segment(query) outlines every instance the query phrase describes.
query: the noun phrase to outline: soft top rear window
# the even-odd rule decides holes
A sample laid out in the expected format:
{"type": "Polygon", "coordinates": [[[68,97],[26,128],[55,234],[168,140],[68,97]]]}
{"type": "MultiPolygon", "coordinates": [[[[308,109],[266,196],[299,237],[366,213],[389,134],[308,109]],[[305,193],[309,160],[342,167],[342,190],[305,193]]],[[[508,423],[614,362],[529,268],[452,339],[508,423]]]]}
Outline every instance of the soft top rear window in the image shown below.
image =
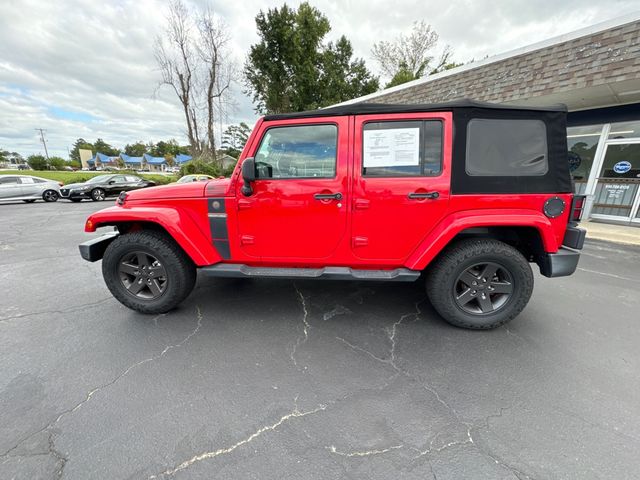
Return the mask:
{"type": "Polygon", "coordinates": [[[466,157],[465,170],[469,176],[508,176],[512,177],[529,176],[543,176],[547,173],[549,168],[546,125],[543,121],[534,119],[497,119],[475,118],[469,121],[467,128],[466,157]]]}

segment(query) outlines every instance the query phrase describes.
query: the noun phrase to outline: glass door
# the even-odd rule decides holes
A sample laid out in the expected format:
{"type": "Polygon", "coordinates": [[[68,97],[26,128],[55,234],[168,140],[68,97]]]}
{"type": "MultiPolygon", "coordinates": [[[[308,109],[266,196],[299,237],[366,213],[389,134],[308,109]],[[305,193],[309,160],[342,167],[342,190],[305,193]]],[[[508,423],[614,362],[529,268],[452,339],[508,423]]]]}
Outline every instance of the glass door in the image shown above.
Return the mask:
{"type": "Polygon", "coordinates": [[[638,214],[638,201],[640,189],[640,139],[618,139],[609,142],[606,146],[602,167],[597,181],[592,212],[592,217],[605,219],[640,222],[638,214]]]}

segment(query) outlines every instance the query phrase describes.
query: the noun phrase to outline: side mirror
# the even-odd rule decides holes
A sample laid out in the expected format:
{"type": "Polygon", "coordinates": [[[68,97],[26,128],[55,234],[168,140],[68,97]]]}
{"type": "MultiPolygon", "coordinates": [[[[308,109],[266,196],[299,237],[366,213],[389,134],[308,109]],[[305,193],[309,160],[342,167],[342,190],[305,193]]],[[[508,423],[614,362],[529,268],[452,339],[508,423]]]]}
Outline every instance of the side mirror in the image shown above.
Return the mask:
{"type": "Polygon", "coordinates": [[[107,183],[110,185],[115,184],[116,182],[115,180],[111,180],[107,183]]]}
{"type": "Polygon", "coordinates": [[[241,167],[242,177],[244,181],[244,184],[241,190],[244,196],[250,196],[253,192],[251,185],[251,182],[255,181],[256,177],[255,166],[255,161],[253,157],[249,157],[244,159],[241,167]]]}

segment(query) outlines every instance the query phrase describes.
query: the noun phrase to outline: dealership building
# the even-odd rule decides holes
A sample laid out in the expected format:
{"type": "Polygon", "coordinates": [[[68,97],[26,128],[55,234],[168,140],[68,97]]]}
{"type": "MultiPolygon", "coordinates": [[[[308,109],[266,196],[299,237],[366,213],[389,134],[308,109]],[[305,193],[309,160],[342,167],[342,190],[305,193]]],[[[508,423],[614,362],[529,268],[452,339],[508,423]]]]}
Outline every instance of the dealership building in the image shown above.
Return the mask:
{"type": "Polygon", "coordinates": [[[576,192],[588,195],[585,218],[640,227],[640,12],[545,41],[364,96],[344,103],[374,102],[379,103],[437,103],[466,98],[482,101],[529,106],[542,106],[562,103],[568,106],[568,135],[569,161],[576,192]]]}

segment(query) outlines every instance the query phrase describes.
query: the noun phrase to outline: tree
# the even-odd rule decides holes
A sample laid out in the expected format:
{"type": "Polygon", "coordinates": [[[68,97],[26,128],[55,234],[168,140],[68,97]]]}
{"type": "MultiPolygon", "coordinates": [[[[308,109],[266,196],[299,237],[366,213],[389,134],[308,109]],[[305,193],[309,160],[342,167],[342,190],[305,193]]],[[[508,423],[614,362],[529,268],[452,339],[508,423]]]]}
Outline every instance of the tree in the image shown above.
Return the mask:
{"type": "Polygon", "coordinates": [[[227,154],[237,158],[241,152],[245,145],[251,132],[251,128],[246,123],[242,122],[237,125],[230,125],[222,135],[222,147],[227,154]]]}
{"type": "Polygon", "coordinates": [[[46,170],[48,167],[46,158],[42,155],[30,155],[27,159],[28,165],[34,170],[46,170]]]}
{"type": "Polygon", "coordinates": [[[49,166],[54,169],[57,170],[63,170],[66,165],[66,161],[62,158],[57,156],[53,156],[49,158],[49,166]]]}
{"type": "Polygon", "coordinates": [[[227,52],[229,38],[226,25],[208,8],[201,13],[193,12],[180,0],[173,0],[170,4],[165,35],[156,37],[154,54],[161,73],[160,86],[167,85],[173,89],[181,104],[187,127],[187,135],[192,153],[198,155],[205,149],[215,156],[215,143],[214,127],[217,118],[224,113],[229,99],[230,87],[235,77],[235,68],[227,52]]]}
{"type": "Polygon", "coordinates": [[[94,153],[100,152],[108,156],[115,156],[119,155],[119,150],[113,147],[102,139],[98,138],[93,145],[94,153]]]}
{"type": "Polygon", "coordinates": [[[70,152],[70,159],[77,162],[81,162],[80,161],[79,149],[84,149],[93,151],[94,149],[93,145],[82,138],[78,138],[74,144],[70,152]]]}
{"type": "Polygon", "coordinates": [[[124,149],[124,153],[129,156],[137,157],[141,157],[145,153],[147,152],[147,146],[143,142],[139,141],[135,143],[125,145],[124,149]]]}
{"type": "Polygon", "coordinates": [[[179,154],[188,154],[188,147],[180,146],[175,139],[172,139],[168,141],[158,141],[156,145],[151,144],[149,148],[149,154],[153,156],[160,157],[164,157],[168,155],[174,157],[179,154]]]}
{"type": "Polygon", "coordinates": [[[374,92],[378,87],[378,80],[369,72],[361,59],[351,60],[352,50],[350,42],[344,37],[334,44],[323,45],[323,39],[331,29],[329,21],[319,10],[304,2],[295,10],[285,4],[281,7],[259,12],[255,19],[260,42],[252,46],[244,67],[246,93],[251,94],[256,106],[256,111],[262,113],[278,113],[311,109],[374,92]]]}
{"type": "Polygon", "coordinates": [[[451,61],[452,51],[449,46],[445,46],[437,60],[433,52],[437,45],[439,36],[425,20],[414,22],[411,33],[407,36],[402,34],[392,41],[381,41],[373,45],[372,52],[373,57],[377,60],[383,73],[391,79],[386,88],[404,83],[460,65],[451,61]]]}

